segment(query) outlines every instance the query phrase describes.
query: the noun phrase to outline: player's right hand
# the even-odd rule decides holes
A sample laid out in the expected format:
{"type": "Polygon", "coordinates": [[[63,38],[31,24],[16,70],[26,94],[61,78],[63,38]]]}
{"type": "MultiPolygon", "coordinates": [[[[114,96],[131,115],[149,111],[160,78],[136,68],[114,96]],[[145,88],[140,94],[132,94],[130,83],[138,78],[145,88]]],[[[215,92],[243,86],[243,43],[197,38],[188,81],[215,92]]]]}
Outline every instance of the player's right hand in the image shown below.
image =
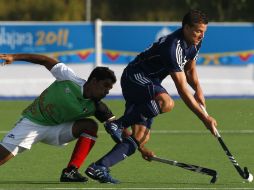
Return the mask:
{"type": "Polygon", "coordinates": [[[3,66],[7,64],[11,64],[14,60],[14,58],[12,54],[0,54],[0,59],[2,63],[2,67],[3,66]]]}
{"type": "Polygon", "coordinates": [[[205,121],[204,122],[205,125],[208,130],[210,130],[211,133],[215,136],[216,136],[217,132],[216,126],[217,128],[217,122],[213,117],[209,116],[207,116],[205,121]]]}

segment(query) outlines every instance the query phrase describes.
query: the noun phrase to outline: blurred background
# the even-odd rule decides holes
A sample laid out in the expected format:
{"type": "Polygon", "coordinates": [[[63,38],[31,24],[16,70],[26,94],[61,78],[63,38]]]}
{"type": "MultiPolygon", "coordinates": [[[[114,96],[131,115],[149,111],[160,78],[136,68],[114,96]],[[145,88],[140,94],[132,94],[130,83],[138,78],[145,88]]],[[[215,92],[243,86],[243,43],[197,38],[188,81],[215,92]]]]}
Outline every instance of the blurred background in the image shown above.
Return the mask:
{"type": "Polygon", "coordinates": [[[92,21],[98,18],[109,21],[181,21],[183,15],[190,9],[201,9],[209,15],[210,21],[221,22],[253,22],[254,18],[253,8],[254,4],[254,0],[215,0],[211,1],[197,0],[0,0],[0,20],[3,21],[86,21],[84,20],[92,21]]]}
{"type": "MultiPolygon", "coordinates": [[[[77,74],[86,79],[91,71],[95,66],[104,65],[114,70],[119,80],[123,69],[133,58],[161,36],[166,35],[181,27],[181,20],[185,13],[192,9],[200,9],[207,13],[210,20],[197,63],[201,84],[207,97],[254,97],[254,14],[253,10],[254,0],[216,0],[210,1],[196,0],[67,0],[0,0],[0,53],[34,53],[45,54],[69,65],[77,74]]],[[[14,64],[0,68],[0,99],[11,99],[34,98],[54,80],[48,71],[40,66],[22,62],[15,62],[14,64]]],[[[171,95],[178,96],[170,77],[164,81],[164,85],[171,95]]],[[[121,97],[121,89],[118,81],[110,94],[111,97],[121,97]]]]}

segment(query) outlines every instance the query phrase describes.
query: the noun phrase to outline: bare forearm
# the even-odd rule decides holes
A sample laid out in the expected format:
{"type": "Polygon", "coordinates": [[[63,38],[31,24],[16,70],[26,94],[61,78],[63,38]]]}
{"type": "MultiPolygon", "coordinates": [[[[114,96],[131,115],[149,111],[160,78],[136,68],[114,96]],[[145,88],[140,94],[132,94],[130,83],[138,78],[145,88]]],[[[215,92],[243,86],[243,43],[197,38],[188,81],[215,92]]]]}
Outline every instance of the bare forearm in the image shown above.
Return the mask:
{"type": "Polygon", "coordinates": [[[200,89],[201,87],[199,82],[197,73],[195,69],[193,70],[187,71],[186,74],[187,81],[190,86],[191,86],[194,91],[196,91],[200,89]]]}
{"type": "MultiPolygon", "coordinates": [[[[215,119],[211,117],[206,115],[200,107],[199,104],[199,102],[204,103],[204,101],[196,100],[189,90],[187,84],[186,78],[187,78],[184,72],[174,72],[176,73],[171,73],[171,76],[174,81],[179,94],[185,103],[199,118],[204,124],[211,132],[211,133],[215,135],[216,134],[215,129],[215,128],[217,124],[215,119]]],[[[202,92],[200,91],[199,97],[202,96],[202,92]]]]}
{"type": "Polygon", "coordinates": [[[190,86],[191,86],[194,91],[196,91],[200,88],[200,84],[199,84],[198,80],[194,79],[190,77],[191,78],[187,78],[187,81],[190,86]]]}
{"type": "Polygon", "coordinates": [[[193,59],[192,62],[191,60],[185,69],[185,73],[188,84],[191,86],[194,91],[196,91],[200,89],[201,89],[199,81],[197,72],[196,67],[196,63],[193,59]]]}
{"type": "Polygon", "coordinates": [[[23,61],[30,62],[35,64],[39,64],[44,66],[49,70],[51,70],[54,65],[58,63],[58,60],[56,60],[52,58],[42,55],[36,54],[35,54],[12,54],[13,58],[13,61],[23,61]]]}
{"type": "Polygon", "coordinates": [[[188,84],[190,85],[195,92],[194,96],[196,100],[197,101],[203,105],[205,105],[205,100],[203,92],[201,86],[199,82],[198,76],[195,67],[194,69],[190,69],[192,70],[186,72],[186,76],[188,84]]]}
{"type": "Polygon", "coordinates": [[[191,93],[188,87],[187,81],[185,81],[189,78],[185,75],[188,73],[184,72],[177,72],[175,73],[171,73],[171,76],[174,81],[175,85],[177,89],[178,93],[187,106],[203,121],[205,115],[203,113],[201,109],[198,104],[198,103],[194,97],[191,93]]]}

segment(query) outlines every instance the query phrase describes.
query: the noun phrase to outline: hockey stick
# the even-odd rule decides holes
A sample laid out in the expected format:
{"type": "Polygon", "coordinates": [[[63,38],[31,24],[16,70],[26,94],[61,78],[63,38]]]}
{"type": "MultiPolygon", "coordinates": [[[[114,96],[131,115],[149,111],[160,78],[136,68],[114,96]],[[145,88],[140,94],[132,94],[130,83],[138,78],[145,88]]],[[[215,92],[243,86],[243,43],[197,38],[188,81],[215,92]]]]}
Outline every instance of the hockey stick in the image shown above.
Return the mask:
{"type": "MultiPolygon", "coordinates": [[[[216,136],[221,146],[231,162],[235,168],[242,178],[249,182],[252,182],[253,178],[253,176],[249,171],[247,167],[241,168],[236,160],[233,156],[224,142],[222,138],[217,129],[216,130],[216,136]]],[[[200,104],[200,106],[204,113],[208,116],[208,113],[203,105],[200,104]]]]}
{"type": "Polygon", "coordinates": [[[217,179],[217,173],[216,171],[211,169],[198,166],[194,165],[187,164],[172,160],[156,157],[151,157],[150,159],[154,161],[155,161],[171,165],[180,167],[184,169],[199,173],[207,175],[212,176],[212,178],[210,182],[211,183],[215,183],[217,179]]]}

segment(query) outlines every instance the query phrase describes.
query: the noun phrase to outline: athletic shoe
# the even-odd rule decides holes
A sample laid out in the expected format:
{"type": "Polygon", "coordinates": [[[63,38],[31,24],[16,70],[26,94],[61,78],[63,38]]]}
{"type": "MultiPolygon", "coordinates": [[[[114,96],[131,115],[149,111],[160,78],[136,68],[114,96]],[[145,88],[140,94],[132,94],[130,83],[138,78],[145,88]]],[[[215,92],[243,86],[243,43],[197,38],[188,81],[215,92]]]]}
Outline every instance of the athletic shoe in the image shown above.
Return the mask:
{"type": "Polygon", "coordinates": [[[110,122],[106,122],[104,125],[106,131],[108,131],[106,132],[110,134],[112,139],[117,143],[121,143],[122,142],[122,138],[123,128],[116,123],[117,122],[112,121],[110,122]]]}
{"type": "Polygon", "coordinates": [[[117,184],[121,182],[117,180],[112,178],[113,177],[109,174],[110,170],[107,168],[103,166],[97,165],[93,163],[86,169],[86,172],[85,170],[86,175],[95,180],[99,181],[101,183],[108,183],[117,184]]]}
{"type": "Polygon", "coordinates": [[[63,169],[60,179],[60,182],[84,182],[88,181],[88,178],[87,178],[83,176],[79,173],[77,168],[73,166],[70,166],[70,167],[63,169]]]}

